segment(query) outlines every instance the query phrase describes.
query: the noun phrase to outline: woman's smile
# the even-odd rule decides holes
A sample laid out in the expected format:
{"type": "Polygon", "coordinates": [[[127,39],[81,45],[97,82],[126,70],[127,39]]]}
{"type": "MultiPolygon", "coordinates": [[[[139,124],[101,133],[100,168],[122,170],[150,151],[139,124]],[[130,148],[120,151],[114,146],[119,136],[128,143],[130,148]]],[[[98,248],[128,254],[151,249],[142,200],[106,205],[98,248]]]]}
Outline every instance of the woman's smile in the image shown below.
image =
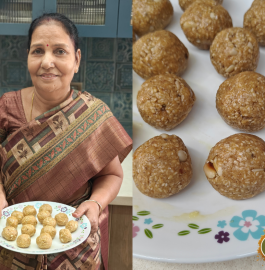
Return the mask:
{"type": "Polygon", "coordinates": [[[44,80],[48,80],[49,81],[54,80],[59,76],[51,73],[44,73],[39,76],[44,80]]]}

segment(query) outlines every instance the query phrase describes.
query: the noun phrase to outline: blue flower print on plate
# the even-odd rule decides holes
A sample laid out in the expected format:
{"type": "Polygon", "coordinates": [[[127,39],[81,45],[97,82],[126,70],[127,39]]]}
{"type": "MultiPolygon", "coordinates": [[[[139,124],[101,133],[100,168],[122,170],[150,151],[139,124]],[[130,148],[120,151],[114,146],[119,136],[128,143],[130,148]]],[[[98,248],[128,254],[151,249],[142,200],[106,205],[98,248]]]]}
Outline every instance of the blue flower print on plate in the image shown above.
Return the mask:
{"type": "Polygon", "coordinates": [[[61,212],[66,212],[67,211],[67,207],[62,207],[61,210],[61,212]]]}
{"type": "Polygon", "coordinates": [[[223,228],[227,225],[226,221],[224,220],[220,221],[218,221],[218,225],[216,226],[223,228]]]}
{"type": "Polygon", "coordinates": [[[35,206],[38,210],[42,204],[43,203],[36,203],[35,206]]]}
{"type": "Polygon", "coordinates": [[[62,212],[66,214],[70,214],[71,211],[69,211],[71,210],[66,207],[62,207],[61,209],[61,213],[62,212]]]}
{"type": "Polygon", "coordinates": [[[254,210],[246,210],[242,212],[242,217],[236,216],[233,217],[230,222],[230,226],[233,227],[238,227],[238,229],[233,233],[236,238],[242,241],[244,241],[248,239],[250,233],[254,239],[259,239],[263,233],[264,228],[261,226],[265,226],[265,216],[261,215],[257,217],[257,212],[254,210]]]}
{"type": "Polygon", "coordinates": [[[3,216],[8,217],[10,216],[10,213],[7,211],[3,211],[3,216]]]}
{"type": "Polygon", "coordinates": [[[86,229],[87,227],[87,223],[83,223],[80,227],[83,229],[86,229]]]}
{"type": "Polygon", "coordinates": [[[144,224],[150,224],[154,221],[150,218],[149,219],[145,219],[144,224]]]}

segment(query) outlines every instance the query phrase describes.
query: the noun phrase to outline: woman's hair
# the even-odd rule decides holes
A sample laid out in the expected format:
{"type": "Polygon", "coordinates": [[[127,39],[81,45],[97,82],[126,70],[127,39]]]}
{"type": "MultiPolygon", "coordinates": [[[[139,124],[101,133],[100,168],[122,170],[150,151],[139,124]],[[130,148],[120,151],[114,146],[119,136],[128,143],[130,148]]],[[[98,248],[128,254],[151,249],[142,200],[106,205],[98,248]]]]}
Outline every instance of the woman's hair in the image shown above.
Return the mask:
{"type": "Polygon", "coordinates": [[[76,52],[77,51],[79,46],[78,41],[78,32],[76,27],[72,21],[65,16],[61,14],[57,13],[44,13],[43,15],[33,20],[30,26],[28,34],[28,42],[27,46],[29,51],[30,49],[32,35],[35,29],[39,26],[50,20],[56,21],[61,23],[64,29],[74,43],[75,51],[76,52]]]}

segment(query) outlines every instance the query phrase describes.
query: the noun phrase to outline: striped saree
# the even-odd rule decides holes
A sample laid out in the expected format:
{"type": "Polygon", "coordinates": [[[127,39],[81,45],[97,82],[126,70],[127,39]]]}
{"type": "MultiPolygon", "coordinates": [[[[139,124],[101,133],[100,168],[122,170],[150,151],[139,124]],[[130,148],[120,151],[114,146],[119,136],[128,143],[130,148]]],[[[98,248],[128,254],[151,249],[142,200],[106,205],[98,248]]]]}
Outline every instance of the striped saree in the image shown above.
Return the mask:
{"type": "MultiPolygon", "coordinates": [[[[83,201],[89,198],[91,191],[93,177],[118,155],[121,163],[131,149],[132,141],[121,125],[113,115],[107,105],[88,93],[71,90],[71,95],[66,101],[28,123],[24,123],[20,127],[13,131],[8,130],[8,121],[1,120],[6,112],[2,111],[5,106],[0,104],[0,165],[1,180],[4,187],[9,205],[29,201],[52,201],[64,203],[72,194],[89,181],[90,185],[84,195],[76,201],[72,202],[72,206],[76,207],[83,201]]],[[[101,250],[105,268],[107,270],[107,208],[100,217],[100,229],[95,235],[90,235],[87,240],[75,248],[65,252],[46,256],[24,255],[1,248],[0,257],[0,270],[41,269],[54,269],[67,270],[78,269],[82,270],[87,269],[91,270],[99,269],[101,262],[101,250]]],[[[18,106],[24,107],[20,103],[18,106]]]]}

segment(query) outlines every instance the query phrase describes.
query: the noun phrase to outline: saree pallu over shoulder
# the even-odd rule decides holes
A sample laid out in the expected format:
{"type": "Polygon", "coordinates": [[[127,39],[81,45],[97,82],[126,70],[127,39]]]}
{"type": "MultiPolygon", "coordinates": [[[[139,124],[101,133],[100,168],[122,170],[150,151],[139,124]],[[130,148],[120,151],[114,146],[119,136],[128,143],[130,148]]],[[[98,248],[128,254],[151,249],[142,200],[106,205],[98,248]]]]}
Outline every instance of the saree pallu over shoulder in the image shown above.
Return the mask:
{"type": "Polygon", "coordinates": [[[40,200],[64,202],[68,197],[105,167],[112,159],[118,155],[121,163],[130,151],[132,146],[132,140],[111,112],[105,103],[86,92],[72,91],[71,97],[63,103],[33,120],[6,138],[4,132],[0,131],[0,139],[3,138],[0,148],[1,178],[5,187],[8,203],[17,203],[32,200],[40,200]]]}

